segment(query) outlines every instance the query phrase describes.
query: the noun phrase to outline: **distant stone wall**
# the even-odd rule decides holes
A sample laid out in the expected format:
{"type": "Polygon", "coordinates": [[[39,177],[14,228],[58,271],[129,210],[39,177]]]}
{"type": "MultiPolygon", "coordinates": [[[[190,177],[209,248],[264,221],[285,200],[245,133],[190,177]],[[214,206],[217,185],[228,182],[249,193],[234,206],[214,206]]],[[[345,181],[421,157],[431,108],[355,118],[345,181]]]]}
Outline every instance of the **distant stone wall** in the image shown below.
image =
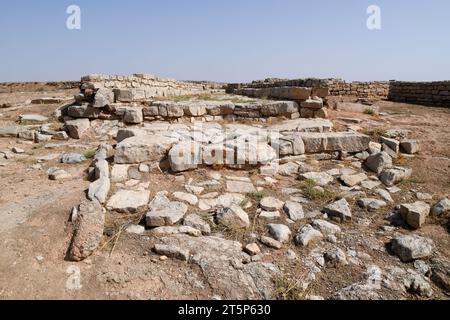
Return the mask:
{"type": "Polygon", "coordinates": [[[104,88],[107,89],[121,89],[131,91],[136,100],[142,100],[151,99],[157,97],[172,97],[177,96],[213,93],[223,91],[222,85],[211,82],[202,82],[180,81],[173,79],[168,79],[146,74],[136,74],[131,76],[109,75],[90,75],[81,78],[82,85],[92,86],[96,89],[104,88]]]}
{"type": "Polygon", "coordinates": [[[430,82],[407,82],[393,81],[390,83],[389,100],[399,102],[444,107],[450,107],[450,81],[430,82]]]}
{"type": "Polygon", "coordinates": [[[373,81],[375,82],[347,82],[343,80],[339,79],[326,79],[326,85],[329,89],[329,96],[350,96],[360,98],[375,98],[384,99],[388,97],[390,82],[373,81]]]}
{"type": "MultiPolygon", "coordinates": [[[[285,79],[274,79],[270,78],[262,81],[254,81],[251,83],[229,84],[227,87],[227,92],[232,93],[259,97],[263,96],[276,98],[280,98],[280,91],[288,92],[290,88],[301,88],[310,90],[312,96],[318,96],[322,98],[329,96],[352,96],[360,98],[387,98],[389,91],[389,82],[349,82],[339,79],[320,79],[314,78],[287,80],[285,79]]],[[[281,98],[288,99],[290,94],[287,96],[282,94],[281,98]]]]}

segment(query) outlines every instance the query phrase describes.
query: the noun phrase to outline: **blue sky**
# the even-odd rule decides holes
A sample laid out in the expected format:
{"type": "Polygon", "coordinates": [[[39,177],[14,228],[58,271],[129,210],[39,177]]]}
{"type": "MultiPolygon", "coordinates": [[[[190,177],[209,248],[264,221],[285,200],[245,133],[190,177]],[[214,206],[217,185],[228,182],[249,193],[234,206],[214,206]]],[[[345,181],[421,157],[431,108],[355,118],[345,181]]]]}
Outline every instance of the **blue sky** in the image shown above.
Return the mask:
{"type": "Polygon", "coordinates": [[[117,74],[148,73],[181,79],[241,82],[270,77],[296,78],[309,77],[337,77],[349,80],[450,80],[450,1],[446,0],[322,0],[130,0],[126,1],[110,0],[39,0],[6,0],[0,4],[0,81],[75,80],[86,74],[94,73],[117,74]],[[382,30],[371,31],[366,28],[366,8],[373,3],[381,8],[382,30]],[[81,31],[71,31],[66,28],[67,8],[71,3],[81,7],[81,31]]]}

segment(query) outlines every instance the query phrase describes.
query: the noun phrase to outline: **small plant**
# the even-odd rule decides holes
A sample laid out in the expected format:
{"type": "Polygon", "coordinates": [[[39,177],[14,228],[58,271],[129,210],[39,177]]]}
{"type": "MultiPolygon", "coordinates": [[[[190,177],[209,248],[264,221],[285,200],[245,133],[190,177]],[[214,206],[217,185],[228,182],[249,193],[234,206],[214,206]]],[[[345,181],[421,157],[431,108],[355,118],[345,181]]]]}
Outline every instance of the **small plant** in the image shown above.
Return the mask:
{"type": "Polygon", "coordinates": [[[366,107],[363,112],[365,114],[369,115],[373,115],[375,114],[375,110],[374,109],[370,107],[366,107]]]}
{"type": "Polygon", "coordinates": [[[48,90],[46,87],[38,87],[33,90],[36,92],[44,92],[48,90]]]}
{"type": "Polygon", "coordinates": [[[378,128],[369,128],[364,130],[363,133],[371,137],[375,140],[379,140],[378,139],[386,134],[386,130],[382,128],[376,127],[378,128]]]}
{"type": "Polygon", "coordinates": [[[246,198],[240,202],[239,206],[243,208],[244,208],[249,204],[250,200],[246,198]]]}
{"type": "Polygon", "coordinates": [[[393,161],[394,165],[399,166],[403,166],[407,165],[408,161],[408,159],[402,155],[397,156],[399,157],[393,159],[393,161]]]}
{"type": "Polygon", "coordinates": [[[290,279],[285,275],[281,275],[274,278],[275,292],[274,292],[276,300],[301,300],[305,293],[302,287],[299,279],[290,279]]]}
{"type": "Polygon", "coordinates": [[[247,197],[257,202],[258,204],[265,196],[265,192],[263,191],[259,191],[257,192],[248,193],[247,196],[247,197]]]}
{"type": "Polygon", "coordinates": [[[315,201],[327,202],[336,198],[335,194],[329,190],[325,188],[318,188],[317,184],[312,180],[309,179],[304,181],[300,184],[300,187],[303,191],[304,196],[310,200],[315,201]]]}
{"type": "Polygon", "coordinates": [[[54,131],[61,131],[63,127],[63,124],[56,122],[54,122],[49,124],[49,128],[54,131]]]}
{"type": "Polygon", "coordinates": [[[97,151],[97,149],[91,149],[89,150],[84,153],[84,157],[87,159],[92,159],[94,158],[97,151]]]}

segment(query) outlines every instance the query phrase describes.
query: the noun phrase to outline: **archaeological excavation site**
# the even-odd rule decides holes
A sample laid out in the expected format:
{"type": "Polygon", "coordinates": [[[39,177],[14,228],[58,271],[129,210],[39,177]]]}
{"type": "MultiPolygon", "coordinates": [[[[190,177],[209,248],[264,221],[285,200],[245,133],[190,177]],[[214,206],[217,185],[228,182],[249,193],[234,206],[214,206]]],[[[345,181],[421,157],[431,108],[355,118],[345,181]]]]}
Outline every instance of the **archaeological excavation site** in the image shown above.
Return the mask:
{"type": "Polygon", "coordinates": [[[338,79],[268,79],[246,83],[226,83],[172,80],[146,74],[135,74],[130,76],[89,75],[76,82],[33,83],[0,83],[0,243],[0,298],[5,299],[107,299],[158,300],[162,299],[245,300],[447,300],[450,292],[450,82],[348,82],[338,79]]]}

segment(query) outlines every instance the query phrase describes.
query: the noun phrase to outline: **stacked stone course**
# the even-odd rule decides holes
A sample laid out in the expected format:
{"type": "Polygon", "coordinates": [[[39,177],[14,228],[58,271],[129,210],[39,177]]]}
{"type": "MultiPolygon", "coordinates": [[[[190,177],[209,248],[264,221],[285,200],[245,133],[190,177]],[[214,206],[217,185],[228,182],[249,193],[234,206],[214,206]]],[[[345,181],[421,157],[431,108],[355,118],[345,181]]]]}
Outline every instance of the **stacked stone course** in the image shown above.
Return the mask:
{"type": "Polygon", "coordinates": [[[393,81],[390,83],[389,100],[397,102],[401,102],[434,106],[446,107],[450,107],[450,81],[428,82],[403,82],[393,81]]]}
{"type": "Polygon", "coordinates": [[[222,84],[210,82],[188,81],[178,81],[174,79],[163,78],[146,74],[135,74],[131,76],[109,75],[89,75],[81,78],[82,87],[92,87],[96,89],[104,88],[119,91],[124,90],[131,91],[133,101],[140,100],[146,100],[158,97],[170,97],[186,95],[205,94],[214,93],[223,91],[222,84]]]}

